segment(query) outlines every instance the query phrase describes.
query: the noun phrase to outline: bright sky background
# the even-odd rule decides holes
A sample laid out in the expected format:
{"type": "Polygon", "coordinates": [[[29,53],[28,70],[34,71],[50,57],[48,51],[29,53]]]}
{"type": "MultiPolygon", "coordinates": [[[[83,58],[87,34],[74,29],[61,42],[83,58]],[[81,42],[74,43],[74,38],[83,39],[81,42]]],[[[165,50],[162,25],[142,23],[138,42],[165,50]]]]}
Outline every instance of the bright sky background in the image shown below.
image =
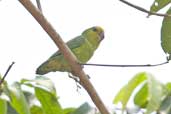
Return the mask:
{"type": "MultiPolygon", "coordinates": [[[[81,34],[81,32],[87,28],[98,25],[104,28],[105,32],[105,38],[89,63],[119,64],[154,64],[164,62],[166,59],[165,54],[161,48],[160,43],[160,30],[162,21],[162,17],[151,16],[150,18],[146,18],[147,14],[141,12],[122,3],[117,0],[47,0],[41,0],[44,14],[64,40],[67,41],[81,34]]],[[[22,78],[30,79],[35,77],[35,71],[38,66],[52,55],[57,49],[55,45],[46,33],[42,29],[32,17],[17,0],[2,0],[0,3],[0,12],[1,16],[0,21],[0,69],[0,73],[4,74],[8,66],[14,61],[16,62],[9,74],[6,80],[11,83],[15,81],[18,81],[22,78]]],[[[146,71],[153,74],[158,80],[165,82],[170,81],[171,69],[171,64],[161,66],[145,68],[120,68],[94,67],[86,66],[84,69],[86,73],[90,75],[91,79],[90,79],[99,94],[106,105],[112,107],[112,100],[121,87],[136,74],[142,71],[146,71]]],[[[78,106],[87,101],[92,104],[91,100],[84,89],[81,89],[78,93],[76,90],[76,86],[73,80],[68,78],[67,73],[56,72],[45,75],[52,79],[56,86],[58,96],[60,97],[60,101],[63,107],[78,106]]],[[[130,2],[148,9],[154,0],[129,0],[130,2]]]]}

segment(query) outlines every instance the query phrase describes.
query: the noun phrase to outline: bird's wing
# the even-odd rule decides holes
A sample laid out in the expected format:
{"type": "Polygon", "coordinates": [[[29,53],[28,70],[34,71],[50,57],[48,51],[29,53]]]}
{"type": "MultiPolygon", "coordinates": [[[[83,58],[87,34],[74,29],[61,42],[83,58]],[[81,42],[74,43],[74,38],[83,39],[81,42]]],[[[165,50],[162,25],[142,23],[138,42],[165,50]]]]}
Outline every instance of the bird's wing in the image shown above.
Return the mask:
{"type": "MultiPolygon", "coordinates": [[[[85,38],[82,37],[84,36],[79,35],[81,36],[79,36],[75,38],[70,40],[66,43],[67,45],[71,50],[79,47],[83,44],[85,43],[85,38]]],[[[58,50],[57,52],[53,54],[50,58],[52,58],[61,54],[60,50],[59,52],[58,50]]]]}

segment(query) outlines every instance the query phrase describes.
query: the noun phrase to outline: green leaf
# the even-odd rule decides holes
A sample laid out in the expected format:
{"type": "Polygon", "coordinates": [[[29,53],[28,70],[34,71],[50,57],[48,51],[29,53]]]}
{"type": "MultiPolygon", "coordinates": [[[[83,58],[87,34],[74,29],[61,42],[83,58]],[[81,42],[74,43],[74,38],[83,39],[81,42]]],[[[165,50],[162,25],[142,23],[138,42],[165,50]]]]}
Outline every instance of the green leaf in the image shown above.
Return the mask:
{"type": "Polygon", "coordinates": [[[128,83],[128,84],[125,85],[118,93],[115,97],[113,101],[114,104],[116,104],[120,102],[122,103],[123,107],[123,109],[125,109],[128,101],[130,98],[135,88],[140,84],[146,80],[149,74],[144,72],[143,72],[141,73],[140,73],[133,77],[128,83]]]}
{"type": "Polygon", "coordinates": [[[151,6],[150,11],[153,12],[157,12],[163,8],[171,2],[171,0],[155,0],[151,6]]]}
{"type": "Polygon", "coordinates": [[[64,110],[64,114],[71,114],[77,109],[75,108],[65,108],[64,110]]]}
{"type": "Polygon", "coordinates": [[[27,103],[32,104],[33,104],[33,103],[35,100],[35,95],[28,91],[23,91],[23,93],[27,102],[27,103]]]}
{"type": "MultiPolygon", "coordinates": [[[[170,33],[171,29],[171,18],[167,17],[164,17],[162,24],[161,31],[161,43],[162,49],[163,49],[165,53],[170,55],[171,53],[171,31],[170,33]]],[[[167,14],[169,14],[170,16],[171,12],[171,7],[167,12],[167,14]]]]}
{"type": "Polygon", "coordinates": [[[23,84],[29,87],[35,87],[32,85],[35,85],[31,82],[33,82],[33,80],[25,79],[21,79],[20,82],[20,84],[23,84]]]}
{"type": "Polygon", "coordinates": [[[149,99],[147,106],[146,110],[147,108],[146,114],[151,114],[153,112],[158,110],[164,97],[166,97],[167,93],[168,95],[167,91],[168,92],[165,86],[166,85],[164,85],[157,80],[152,76],[149,76],[148,79],[147,83],[148,83],[149,99]]]}
{"type": "Polygon", "coordinates": [[[165,98],[161,104],[160,108],[159,109],[160,114],[171,114],[171,96],[169,96],[165,98]]]}
{"type": "Polygon", "coordinates": [[[5,99],[0,99],[0,114],[7,114],[7,101],[3,100],[5,99]]]}
{"type": "Polygon", "coordinates": [[[167,82],[169,83],[166,83],[166,87],[168,91],[168,93],[170,93],[171,95],[171,82],[167,82]]]}
{"type": "Polygon", "coordinates": [[[31,113],[32,114],[44,114],[43,109],[41,107],[34,105],[33,106],[32,105],[30,109],[31,113]]]}
{"type": "Polygon", "coordinates": [[[52,93],[48,91],[47,91],[44,89],[37,87],[35,87],[35,94],[37,98],[41,104],[42,106],[43,111],[44,109],[45,114],[64,114],[64,113],[60,105],[56,96],[57,95],[55,95],[52,93]]]}
{"type": "Polygon", "coordinates": [[[35,76],[37,77],[33,80],[23,79],[19,82],[22,84],[26,85],[30,87],[37,87],[45,89],[50,92],[54,94],[55,95],[56,94],[56,90],[54,85],[52,81],[48,78],[44,76],[35,76]]]}
{"type": "Polygon", "coordinates": [[[144,108],[146,107],[149,99],[148,85],[146,82],[142,87],[136,94],[134,98],[134,103],[139,106],[139,107],[144,108]]]}
{"type": "Polygon", "coordinates": [[[144,85],[137,93],[134,98],[134,103],[140,107],[142,108],[146,108],[146,114],[150,114],[151,112],[156,111],[158,110],[164,97],[168,94],[168,92],[165,86],[165,85],[162,84],[151,75],[149,75],[147,79],[147,81],[144,85]]]}
{"type": "Polygon", "coordinates": [[[86,114],[93,109],[92,108],[88,103],[87,103],[85,103],[83,104],[72,113],[73,114],[86,114]]]}
{"type": "Polygon", "coordinates": [[[10,103],[13,108],[20,114],[30,114],[29,107],[24,95],[22,91],[19,83],[15,82],[12,86],[9,87],[9,95],[11,99],[10,103]]]}
{"type": "Polygon", "coordinates": [[[143,108],[145,107],[147,111],[146,110],[146,114],[149,114],[154,111],[157,111],[159,108],[164,97],[165,98],[167,94],[168,96],[168,90],[167,90],[165,85],[164,85],[154,78],[151,74],[143,72],[144,73],[140,73],[133,77],[119,92],[116,96],[114,100],[114,102],[115,104],[119,102],[121,102],[123,106],[123,109],[125,109],[128,101],[133,93],[133,92],[140,84],[144,84],[138,91],[135,96],[134,99],[134,103],[140,107],[143,108]],[[144,83],[142,82],[146,82],[144,83]]]}
{"type": "Polygon", "coordinates": [[[17,110],[14,110],[13,106],[12,108],[11,106],[8,102],[7,105],[8,107],[7,114],[19,114],[15,111],[17,110]]]}
{"type": "Polygon", "coordinates": [[[165,85],[164,85],[157,80],[151,75],[149,75],[147,79],[147,81],[144,85],[136,94],[134,98],[134,103],[140,107],[142,108],[146,108],[146,114],[150,114],[151,112],[156,111],[158,110],[164,97],[168,94],[168,92],[165,85]]]}

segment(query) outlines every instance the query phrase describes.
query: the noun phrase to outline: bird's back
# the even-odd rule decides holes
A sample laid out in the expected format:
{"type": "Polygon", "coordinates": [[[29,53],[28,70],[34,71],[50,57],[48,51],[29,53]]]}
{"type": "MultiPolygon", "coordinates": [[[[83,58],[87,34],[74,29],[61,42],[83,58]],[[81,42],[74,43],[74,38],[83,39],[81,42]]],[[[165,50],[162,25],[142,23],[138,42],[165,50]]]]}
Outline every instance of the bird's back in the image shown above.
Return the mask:
{"type": "MultiPolygon", "coordinates": [[[[78,61],[78,62],[85,63],[92,57],[94,52],[97,48],[99,44],[102,40],[104,37],[104,32],[102,28],[97,26],[93,27],[92,27],[84,31],[83,32],[81,35],[71,40],[66,43],[67,45],[71,50],[76,57],[78,61]]],[[[50,58],[38,67],[36,71],[36,74],[40,74],[42,75],[47,73],[50,72],[60,71],[65,72],[72,72],[70,66],[66,60],[65,61],[64,57],[60,51],[55,52],[50,58]]]]}
{"type": "MultiPolygon", "coordinates": [[[[41,74],[41,75],[45,74],[49,72],[61,71],[62,72],[71,72],[71,69],[69,65],[65,59],[64,58],[61,52],[59,51],[58,51],[55,53],[46,61],[37,68],[36,74],[41,74]]],[[[91,48],[91,44],[84,38],[80,36],[76,38],[71,40],[68,43],[67,41],[67,45],[71,50],[78,60],[79,62],[84,63],[88,61],[92,56],[94,51],[91,48]]]]}

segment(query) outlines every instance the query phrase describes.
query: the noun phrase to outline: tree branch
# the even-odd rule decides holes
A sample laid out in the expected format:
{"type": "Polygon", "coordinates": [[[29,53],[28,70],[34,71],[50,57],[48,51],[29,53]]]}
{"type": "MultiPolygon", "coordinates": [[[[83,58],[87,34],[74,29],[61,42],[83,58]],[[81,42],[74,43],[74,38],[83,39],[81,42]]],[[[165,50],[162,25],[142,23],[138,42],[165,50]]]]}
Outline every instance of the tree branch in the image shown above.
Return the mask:
{"type": "Polygon", "coordinates": [[[1,85],[4,81],[8,73],[12,67],[15,62],[11,62],[13,63],[9,66],[4,75],[0,81],[0,87],[1,85]]]}
{"type": "Polygon", "coordinates": [[[89,66],[97,66],[110,67],[153,67],[163,65],[169,63],[169,61],[167,61],[162,63],[156,64],[151,64],[137,65],[130,65],[132,64],[128,65],[123,65],[109,64],[100,64],[86,63],[80,63],[80,65],[89,66]]]}
{"type": "Polygon", "coordinates": [[[47,33],[54,42],[64,56],[64,57],[67,61],[71,67],[75,75],[79,77],[80,81],[80,82],[82,85],[86,90],[90,96],[92,100],[97,107],[101,113],[102,114],[109,114],[108,110],[107,109],[97,93],[95,89],[89,80],[87,76],[83,70],[82,69],[81,65],[79,65],[76,58],[71,51],[66,45],[63,41],[59,35],[52,26],[46,19],[38,9],[32,4],[30,0],[19,0],[20,3],[28,10],[41,26],[47,33]]]}
{"type": "Polygon", "coordinates": [[[165,17],[171,17],[171,15],[163,14],[159,13],[151,12],[139,6],[133,4],[129,2],[124,0],[119,0],[122,2],[136,9],[145,13],[148,13],[148,15],[153,15],[165,17]]]}

